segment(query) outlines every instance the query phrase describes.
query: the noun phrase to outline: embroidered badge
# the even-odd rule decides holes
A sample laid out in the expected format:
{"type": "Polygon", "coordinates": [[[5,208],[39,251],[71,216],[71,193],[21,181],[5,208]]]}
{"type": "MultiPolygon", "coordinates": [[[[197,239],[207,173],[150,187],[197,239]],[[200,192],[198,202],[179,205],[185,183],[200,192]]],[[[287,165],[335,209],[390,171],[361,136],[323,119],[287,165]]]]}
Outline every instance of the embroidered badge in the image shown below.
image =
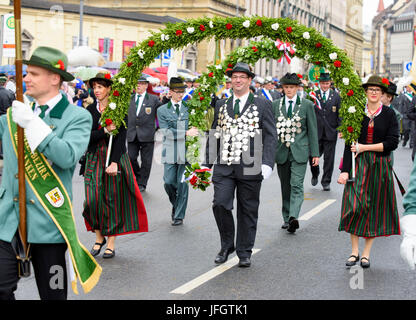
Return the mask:
{"type": "Polygon", "coordinates": [[[64,197],[58,187],[57,187],[46,193],[46,195],[45,196],[51,204],[53,206],[57,208],[62,206],[64,203],[64,197]]]}
{"type": "Polygon", "coordinates": [[[152,114],[151,113],[151,107],[146,107],[145,109],[145,113],[148,115],[152,114]]]}
{"type": "Polygon", "coordinates": [[[336,106],[333,106],[332,108],[332,112],[336,112],[337,110],[336,106]]]}

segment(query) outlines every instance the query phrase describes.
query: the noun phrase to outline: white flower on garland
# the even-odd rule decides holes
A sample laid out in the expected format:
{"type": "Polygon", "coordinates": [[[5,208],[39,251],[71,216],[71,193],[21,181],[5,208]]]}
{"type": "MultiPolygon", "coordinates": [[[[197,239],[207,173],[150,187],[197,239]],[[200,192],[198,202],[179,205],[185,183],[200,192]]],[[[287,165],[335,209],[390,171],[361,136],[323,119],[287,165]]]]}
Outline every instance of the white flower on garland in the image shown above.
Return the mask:
{"type": "Polygon", "coordinates": [[[111,110],[115,110],[117,106],[116,103],[113,102],[109,104],[109,106],[111,110]]]}
{"type": "Polygon", "coordinates": [[[209,21],[209,26],[211,29],[215,27],[214,26],[212,20],[209,21]]]}
{"type": "Polygon", "coordinates": [[[242,25],[246,28],[249,28],[250,26],[250,21],[249,20],[245,20],[242,25]]]}
{"type": "Polygon", "coordinates": [[[126,80],[125,78],[119,78],[119,80],[118,81],[122,84],[124,85],[126,80]]]}
{"type": "Polygon", "coordinates": [[[144,54],[145,52],[144,51],[140,49],[141,50],[137,50],[139,51],[137,52],[140,58],[143,59],[144,58],[144,54]]]}
{"type": "Polygon", "coordinates": [[[166,41],[169,40],[169,35],[161,34],[161,39],[162,41],[166,41]]]}
{"type": "Polygon", "coordinates": [[[348,86],[350,82],[349,78],[346,78],[346,77],[342,79],[344,85],[347,86],[348,86]]]}
{"type": "Polygon", "coordinates": [[[217,65],[214,67],[218,70],[221,70],[222,68],[222,66],[221,65],[217,65]]]}
{"type": "Polygon", "coordinates": [[[351,113],[355,113],[356,111],[356,110],[355,106],[351,106],[348,108],[348,112],[351,113]]]}
{"type": "Polygon", "coordinates": [[[308,61],[311,57],[309,54],[307,54],[304,56],[304,60],[308,61]]]}
{"type": "Polygon", "coordinates": [[[187,30],[188,33],[190,34],[194,33],[195,30],[194,27],[188,27],[187,30]]]}
{"type": "Polygon", "coordinates": [[[338,57],[336,52],[332,53],[329,55],[329,56],[331,60],[336,60],[338,57]]]}
{"type": "Polygon", "coordinates": [[[304,32],[303,34],[303,38],[308,40],[309,38],[310,40],[310,36],[309,32],[304,32]]]}
{"type": "Polygon", "coordinates": [[[277,23],[273,24],[272,23],[271,28],[276,31],[279,29],[279,24],[277,23]]]}

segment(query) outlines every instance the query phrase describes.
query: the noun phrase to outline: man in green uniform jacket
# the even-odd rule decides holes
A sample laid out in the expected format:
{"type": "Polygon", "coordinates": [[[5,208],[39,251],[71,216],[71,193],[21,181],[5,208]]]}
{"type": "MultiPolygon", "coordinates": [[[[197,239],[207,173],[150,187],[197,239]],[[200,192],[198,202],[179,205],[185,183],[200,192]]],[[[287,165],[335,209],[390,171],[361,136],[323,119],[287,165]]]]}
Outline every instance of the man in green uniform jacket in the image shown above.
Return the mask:
{"type": "Polygon", "coordinates": [[[161,131],[164,135],[163,139],[162,160],[164,164],[164,173],[163,177],[165,190],[173,207],[172,210],[172,225],[177,226],[183,224],[183,220],[186,212],[188,197],[188,186],[187,182],[182,180],[185,169],[186,160],[185,158],[186,152],[185,145],[186,135],[194,136],[198,134],[198,130],[194,127],[189,129],[188,125],[189,119],[188,109],[186,105],[182,100],[186,86],[181,78],[175,77],[171,77],[169,86],[170,88],[171,101],[159,107],[157,111],[157,115],[161,131]]]}
{"type": "MultiPolygon", "coordinates": [[[[69,81],[73,79],[72,75],[66,72],[67,58],[63,53],[55,49],[47,47],[39,47],[34,52],[30,60],[23,62],[28,65],[27,74],[24,80],[27,87],[27,94],[34,98],[35,102],[31,107],[18,101],[13,101],[12,112],[13,121],[24,129],[26,138],[32,153],[37,151],[44,155],[72,200],[72,179],[75,167],[87,147],[91,130],[92,119],[89,113],[85,110],[69,103],[59,91],[62,81],[69,81]]],[[[25,161],[26,175],[27,240],[31,247],[32,262],[35,273],[36,281],[41,299],[67,299],[67,280],[65,257],[67,245],[60,229],[47,213],[41,201],[45,200],[43,194],[37,196],[27,181],[32,172],[44,172],[42,168],[28,168],[30,162],[25,161]],[[56,274],[50,268],[60,266],[63,273],[63,285],[56,289],[50,284],[56,274]]],[[[0,190],[0,299],[14,299],[14,292],[17,288],[18,276],[18,263],[11,243],[16,238],[19,221],[19,190],[17,176],[18,172],[17,157],[11,137],[8,124],[10,120],[6,114],[0,118],[0,137],[2,141],[4,154],[4,167],[0,190]]],[[[70,237],[77,236],[71,233],[70,237]]]]}
{"type": "Polygon", "coordinates": [[[282,198],[282,213],[284,221],[282,228],[287,230],[288,232],[293,233],[299,228],[298,217],[304,197],[303,188],[303,184],[308,160],[310,155],[312,158],[312,165],[315,166],[319,164],[319,149],[317,129],[317,122],[313,103],[306,99],[302,99],[296,94],[301,81],[295,73],[290,74],[288,72],[281,80],[285,96],[280,99],[273,102],[273,108],[275,116],[278,136],[278,140],[276,154],[276,159],[277,169],[281,184],[282,198]]]}

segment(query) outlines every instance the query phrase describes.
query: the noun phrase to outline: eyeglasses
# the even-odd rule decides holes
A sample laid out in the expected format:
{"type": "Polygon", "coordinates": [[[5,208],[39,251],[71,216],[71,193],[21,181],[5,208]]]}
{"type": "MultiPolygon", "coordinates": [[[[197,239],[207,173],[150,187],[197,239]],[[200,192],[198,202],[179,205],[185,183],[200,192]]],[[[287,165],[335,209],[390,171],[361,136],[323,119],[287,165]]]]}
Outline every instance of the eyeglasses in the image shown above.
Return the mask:
{"type": "Polygon", "coordinates": [[[382,90],[378,88],[367,88],[367,91],[374,94],[376,93],[380,93],[382,90]]]}
{"type": "Polygon", "coordinates": [[[235,80],[239,79],[243,79],[244,80],[249,78],[246,76],[232,76],[231,79],[235,80]]]}

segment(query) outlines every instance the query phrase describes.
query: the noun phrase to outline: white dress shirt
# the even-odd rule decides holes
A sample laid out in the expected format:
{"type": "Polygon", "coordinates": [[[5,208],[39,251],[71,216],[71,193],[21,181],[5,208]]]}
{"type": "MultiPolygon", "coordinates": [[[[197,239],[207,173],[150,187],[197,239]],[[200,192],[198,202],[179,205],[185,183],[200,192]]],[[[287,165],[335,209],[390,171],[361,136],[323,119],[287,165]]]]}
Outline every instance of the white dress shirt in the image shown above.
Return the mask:
{"type": "MultiPolygon", "coordinates": [[[[45,113],[45,116],[48,115],[51,110],[59,103],[62,98],[62,94],[60,92],[59,94],[45,103],[45,105],[48,105],[48,108],[45,113]]],[[[40,107],[39,109],[39,104],[37,101],[35,105],[34,113],[39,116],[40,115],[42,111],[40,107]]]]}
{"type": "Polygon", "coordinates": [[[240,114],[243,109],[248,99],[249,93],[246,94],[240,97],[236,97],[234,94],[233,101],[233,108],[234,108],[236,100],[238,99],[240,100],[239,104],[240,110],[240,114]]]}
{"type": "Polygon", "coordinates": [[[141,94],[140,98],[138,98],[139,93],[136,93],[135,98],[135,102],[137,106],[136,115],[136,117],[139,113],[145,97],[146,92],[142,93],[144,94],[141,94]],[[139,101],[139,104],[137,104],[137,99],[141,99],[139,101]]]}
{"type": "Polygon", "coordinates": [[[293,101],[292,106],[292,114],[294,110],[294,109],[297,99],[298,96],[296,95],[291,99],[289,99],[286,95],[286,112],[287,114],[290,105],[289,101],[293,101]]]}

